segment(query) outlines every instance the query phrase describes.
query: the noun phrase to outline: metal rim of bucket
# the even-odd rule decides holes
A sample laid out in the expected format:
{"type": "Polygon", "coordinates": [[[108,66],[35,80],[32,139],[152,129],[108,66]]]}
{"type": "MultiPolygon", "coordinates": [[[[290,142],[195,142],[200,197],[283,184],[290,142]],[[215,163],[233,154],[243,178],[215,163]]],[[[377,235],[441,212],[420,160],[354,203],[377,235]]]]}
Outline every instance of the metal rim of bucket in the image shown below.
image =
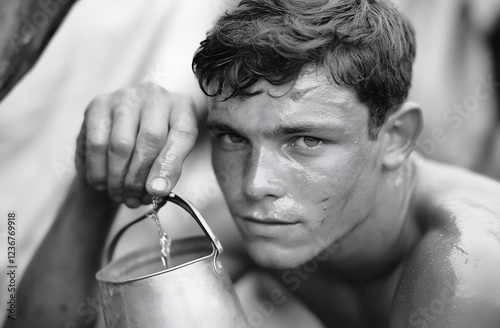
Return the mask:
{"type": "MultiPolygon", "coordinates": [[[[209,239],[212,245],[213,252],[206,256],[182,264],[175,267],[163,270],[144,276],[143,278],[174,270],[206,259],[213,256],[213,265],[216,272],[220,275],[222,274],[222,266],[219,258],[223,251],[223,248],[220,242],[204,219],[199,211],[190,203],[175,193],[171,192],[168,196],[162,198],[157,207],[156,211],[165,205],[169,201],[177,205],[182,208],[192,216],[209,239]]],[[[116,247],[119,240],[124,233],[126,231],[132,226],[148,217],[156,210],[152,209],[140,217],[127,224],[118,231],[109,244],[107,251],[105,254],[105,266],[111,262],[116,247]]],[[[131,280],[139,280],[135,278],[131,280]]]]}
{"type": "MultiPolygon", "coordinates": [[[[204,261],[214,256],[215,256],[216,250],[215,246],[212,244],[212,249],[211,253],[201,257],[183,263],[170,268],[139,276],[118,281],[103,278],[102,268],[96,275],[97,279],[101,282],[104,282],[110,284],[121,284],[128,283],[144,279],[153,277],[164,273],[171,272],[184,267],[195,263],[204,261]]],[[[135,251],[117,260],[117,262],[111,262],[110,264],[111,266],[116,263],[120,261],[125,261],[129,258],[131,258],[139,254],[148,252],[154,247],[149,247],[144,249],[135,251]]],[[[177,241],[178,242],[187,242],[201,240],[202,236],[197,236],[195,237],[184,238],[177,241]]]]}

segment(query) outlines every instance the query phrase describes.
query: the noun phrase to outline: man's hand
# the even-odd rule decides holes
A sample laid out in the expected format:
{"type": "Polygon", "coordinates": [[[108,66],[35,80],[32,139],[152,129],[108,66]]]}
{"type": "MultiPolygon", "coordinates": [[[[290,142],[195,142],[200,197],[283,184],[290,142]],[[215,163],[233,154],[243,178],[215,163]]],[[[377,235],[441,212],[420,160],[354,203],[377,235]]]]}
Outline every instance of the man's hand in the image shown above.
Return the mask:
{"type": "Polygon", "coordinates": [[[83,179],[87,179],[90,185],[99,190],[107,190],[115,202],[125,202],[127,206],[134,208],[151,201],[151,196],[165,196],[170,192],[180,177],[183,162],[193,147],[198,134],[196,113],[193,101],[189,97],[179,94],[171,93],[156,85],[149,83],[120,90],[112,94],[95,98],[87,108],[83,124],[77,140],[76,165],[78,173],[83,179]]]}

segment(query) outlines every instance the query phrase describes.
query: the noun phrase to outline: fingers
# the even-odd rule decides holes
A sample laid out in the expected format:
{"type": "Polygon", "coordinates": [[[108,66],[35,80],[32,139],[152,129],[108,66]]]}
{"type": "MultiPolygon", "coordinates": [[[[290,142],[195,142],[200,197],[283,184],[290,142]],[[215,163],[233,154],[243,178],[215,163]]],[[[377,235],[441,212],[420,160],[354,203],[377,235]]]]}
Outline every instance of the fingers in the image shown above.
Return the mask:
{"type": "Polygon", "coordinates": [[[86,179],[86,133],[87,135],[86,128],[86,122],[84,121],[83,123],[76,141],[75,164],[75,168],[77,169],[77,173],[81,178],[86,179]]]}
{"type": "Polygon", "coordinates": [[[87,177],[89,184],[99,190],[105,190],[107,186],[108,156],[108,147],[111,129],[111,116],[106,101],[97,97],[89,106],[85,116],[86,127],[85,131],[86,137],[85,147],[86,165],[87,177]]]}
{"type": "Polygon", "coordinates": [[[157,196],[166,196],[172,189],[179,179],[182,169],[182,164],[194,146],[198,134],[196,114],[194,105],[190,99],[186,97],[180,97],[175,100],[175,106],[172,108],[169,120],[169,125],[170,129],[165,147],[161,150],[160,154],[154,163],[147,180],[146,190],[152,195],[157,196]]]}
{"type": "Polygon", "coordinates": [[[125,89],[106,96],[97,97],[87,108],[83,125],[77,140],[77,153],[75,159],[79,175],[87,179],[90,185],[99,190],[107,189],[111,197],[118,202],[123,202],[131,208],[151,202],[151,195],[164,196],[170,192],[179,179],[183,163],[193,147],[198,135],[196,113],[192,100],[188,97],[168,92],[156,85],[142,85],[137,87],[125,89]]]}
{"type": "Polygon", "coordinates": [[[124,199],[124,181],[128,171],[130,162],[135,148],[139,122],[139,111],[130,109],[129,107],[122,104],[117,104],[112,111],[112,117],[113,123],[108,150],[108,170],[107,185],[110,196],[117,202],[122,202],[124,199]]]}
{"type": "Polygon", "coordinates": [[[154,162],[167,142],[167,136],[169,132],[169,116],[170,110],[173,105],[171,99],[161,94],[156,94],[142,109],[140,120],[140,126],[132,158],[125,181],[125,192],[127,196],[125,200],[126,204],[131,207],[135,207],[141,204],[150,202],[150,197],[144,197],[146,180],[154,162]]]}

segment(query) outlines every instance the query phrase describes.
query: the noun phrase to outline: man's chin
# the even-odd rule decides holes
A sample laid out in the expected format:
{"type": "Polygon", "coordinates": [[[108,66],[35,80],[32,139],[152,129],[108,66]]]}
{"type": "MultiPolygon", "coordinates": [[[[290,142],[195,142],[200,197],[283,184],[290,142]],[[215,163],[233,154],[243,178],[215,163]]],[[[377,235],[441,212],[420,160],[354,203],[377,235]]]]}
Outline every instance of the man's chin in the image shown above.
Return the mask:
{"type": "Polygon", "coordinates": [[[330,261],[338,256],[340,249],[340,244],[325,239],[320,237],[315,238],[314,241],[300,240],[290,241],[281,239],[263,238],[256,238],[252,236],[244,236],[244,243],[248,253],[254,261],[254,262],[263,267],[278,269],[290,269],[299,267],[311,261],[316,263],[330,261]]]}
{"type": "Polygon", "coordinates": [[[266,245],[250,243],[246,245],[247,251],[254,262],[263,267],[275,269],[289,269],[298,267],[310,259],[306,256],[301,256],[300,252],[292,249],[283,249],[273,245],[266,245]]]}

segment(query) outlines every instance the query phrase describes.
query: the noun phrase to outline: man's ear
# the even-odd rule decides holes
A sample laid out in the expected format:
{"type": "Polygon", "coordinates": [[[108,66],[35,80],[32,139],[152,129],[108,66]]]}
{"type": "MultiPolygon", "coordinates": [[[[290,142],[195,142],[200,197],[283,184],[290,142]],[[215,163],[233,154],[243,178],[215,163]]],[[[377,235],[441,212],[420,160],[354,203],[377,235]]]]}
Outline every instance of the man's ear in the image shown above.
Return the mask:
{"type": "Polygon", "coordinates": [[[394,170],[403,164],[405,160],[410,154],[414,148],[423,126],[423,116],[422,111],[419,105],[413,102],[405,102],[400,108],[387,119],[380,132],[379,138],[383,138],[384,150],[382,161],[384,167],[389,170],[394,170]]]}

